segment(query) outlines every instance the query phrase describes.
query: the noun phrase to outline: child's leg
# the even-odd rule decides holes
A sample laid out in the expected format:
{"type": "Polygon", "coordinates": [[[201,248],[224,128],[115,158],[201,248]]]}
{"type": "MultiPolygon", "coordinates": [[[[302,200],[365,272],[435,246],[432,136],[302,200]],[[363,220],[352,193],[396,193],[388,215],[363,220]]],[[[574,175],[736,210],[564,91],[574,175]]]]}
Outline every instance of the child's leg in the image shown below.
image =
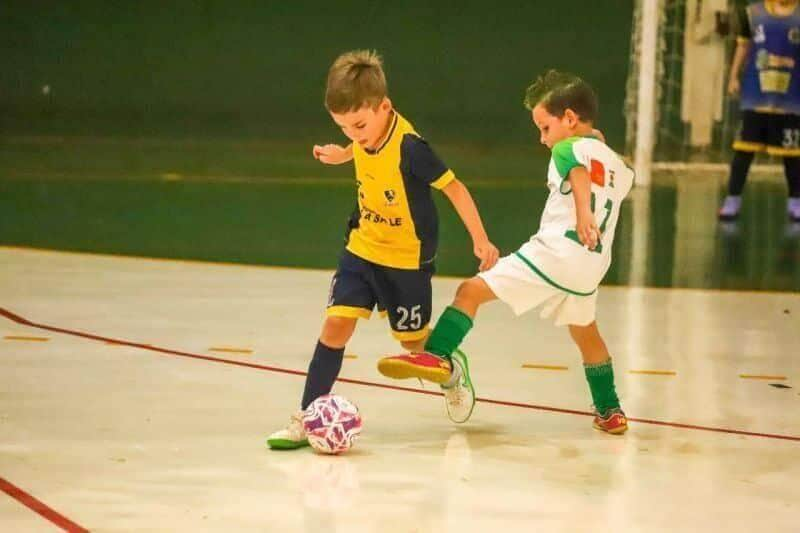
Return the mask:
{"type": "Polygon", "coordinates": [[[736,150],[731,163],[728,186],[728,195],[738,197],[742,194],[750,167],[756,153],[736,150]]]}
{"type": "Polygon", "coordinates": [[[569,325],[569,330],[572,337],[580,349],[583,359],[586,378],[588,382],[595,407],[599,414],[605,413],[610,409],[618,409],[620,405],[615,388],[612,362],[606,346],[598,330],[596,322],[593,322],[586,326],[569,325]]]}
{"type": "Polygon", "coordinates": [[[449,359],[454,351],[461,343],[473,325],[473,320],[480,305],[498,298],[482,278],[476,276],[465,281],[459,286],[454,301],[442,314],[438,320],[425,345],[425,350],[441,357],[449,359]]]}
{"type": "MultiPolygon", "coordinates": [[[[352,335],[356,324],[356,318],[336,316],[328,316],[325,320],[320,338],[316,346],[313,357],[309,365],[301,406],[303,411],[317,398],[330,392],[341,368],[345,345],[352,335]]],[[[308,446],[308,442],[302,420],[302,412],[293,414],[287,427],[271,434],[267,439],[267,445],[272,449],[295,449],[308,446]]]]}
{"type": "Polygon", "coordinates": [[[788,188],[787,213],[791,221],[796,222],[800,222],[800,157],[784,157],[784,169],[788,188]]]}
{"type": "MultiPolygon", "coordinates": [[[[447,328],[445,324],[452,321],[447,319],[441,321],[448,313],[452,313],[451,309],[455,309],[470,319],[469,328],[471,328],[471,322],[477,312],[479,306],[489,301],[496,299],[495,295],[481,278],[475,277],[462,283],[459,287],[453,303],[445,311],[433,330],[447,328]]],[[[425,350],[448,358],[457,346],[449,350],[445,346],[444,353],[440,354],[435,351],[431,351],[427,345],[428,338],[412,341],[402,341],[400,345],[411,352],[421,352],[425,350]]],[[[440,343],[434,340],[434,350],[440,343]]]]}
{"type": "Polygon", "coordinates": [[[301,406],[304,411],[316,398],[330,393],[341,369],[345,346],[351,337],[356,327],[357,318],[334,316],[328,316],[325,320],[320,337],[315,349],[313,357],[309,365],[301,406]]]}
{"type": "Polygon", "coordinates": [[[414,353],[423,351],[426,343],[427,337],[413,341],[401,341],[401,345],[404,349],[414,353]]]}
{"type": "Polygon", "coordinates": [[[750,167],[756,153],[765,149],[767,145],[776,142],[778,147],[782,143],[780,128],[782,121],[775,120],[777,116],[744,109],[741,113],[741,127],[738,137],[733,143],[734,155],[731,162],[728,183],[728,192],[718,212],[719,220],[735,220],[739,215],[742,203],[741,197],[750,167]]]}
{"type": "Polygon", "coordinates": [[[800,157],[784,157],[783,160],[785,174],[788,190],[788,196],[791,198],[800,198],[800,157]]]}
{"type": "Polygon", "coordinates": [[[443,384],[460,379],[458,374],[453,372],[452,354],[472,327],[474,315],[481,304],[496,298],[484,280],[478,277],[474,277],[460,284],[454,303],[443,312],[424,345],[424,350],[412,349],[416,353],[385,357],[378,362],[378,370],[385,376],[395,379],[417,378],[443,384]]]}

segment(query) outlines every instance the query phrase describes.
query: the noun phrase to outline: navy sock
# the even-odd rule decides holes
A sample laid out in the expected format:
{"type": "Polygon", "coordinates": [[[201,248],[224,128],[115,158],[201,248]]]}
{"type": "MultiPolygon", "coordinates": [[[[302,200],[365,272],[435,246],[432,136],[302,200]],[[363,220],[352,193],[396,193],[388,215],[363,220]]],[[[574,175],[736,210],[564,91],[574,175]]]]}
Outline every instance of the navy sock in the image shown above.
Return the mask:
{"type": "Polygon", "coordinates": [[[786,180],[788,185],[789,197],[796,198],[800,197],[800,157],[784,157],[783,160],[786,180]]]}
{"type": "Polygon", "coordinates": [[[344,352],[344,348],[335,349],[328,347],[318,340],[313,357],[309,365],[301,407],[304,410],[317,398],[330,392],[339,374],[342,364],[344,352]]]}
{"type": "Polygon", "coordinates": [[[730,196],[741,196],[750,166],[754,158],[755,154],[751,152],[747,152],[736,150],[731,163],[728,190],[730,196]]]}

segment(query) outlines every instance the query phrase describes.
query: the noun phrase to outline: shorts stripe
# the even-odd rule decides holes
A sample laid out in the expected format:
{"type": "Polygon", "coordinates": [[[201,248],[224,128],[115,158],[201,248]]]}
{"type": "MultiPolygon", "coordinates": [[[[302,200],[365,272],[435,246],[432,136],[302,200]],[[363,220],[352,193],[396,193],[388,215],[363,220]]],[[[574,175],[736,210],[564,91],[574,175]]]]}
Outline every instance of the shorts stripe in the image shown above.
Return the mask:
{"type": "Polygon", "coordinates": [[[429,335],[430,331],[427,324],[420,330],[414,331],[405,331],[401,332],[392,330],[392,336],[396,339],[400,341],[414,341],[421,340],[425,338],[429,335]]]}
{"type": "Polygon", "coordinates": [[[784,157],[796,157],[800,156],[800,148],[788,148],[767,146],[766,150],[769,155],[781,156],[784,157]]]}
{"type": "Polygon", "coordinates": [[[326,308],[326,316],[334,316],[348,318],[362,318],[369,319],[371,315],[372,311],[365,308],[349,306],[336,305],[326,308]]]}
{"type": "Polygon", "coordinates": [[[589,296],[595,293],[597,288],[590,292],[579,292],[563,287],[552,280],[542,272],[530,261],[518,251],[514,255],[518,257],[522,261],[539,276],[546,282],[555,288],[573,295],[582,296],[589,296]]]}
{"type": "Polygon", "coordinates": [[[747,152],[761,152],[765,150],[766,146],[763,144],[744,141],[736,140],[733,144],[733,149],[735,150],[747,152]]]}

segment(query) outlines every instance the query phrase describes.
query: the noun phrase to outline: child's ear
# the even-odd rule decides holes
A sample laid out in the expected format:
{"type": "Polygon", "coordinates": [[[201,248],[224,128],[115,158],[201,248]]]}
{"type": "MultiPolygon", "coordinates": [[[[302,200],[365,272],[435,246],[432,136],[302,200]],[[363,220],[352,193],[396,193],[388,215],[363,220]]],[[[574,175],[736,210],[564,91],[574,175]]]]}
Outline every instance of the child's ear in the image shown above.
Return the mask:
{"type": "Polygon", "coordinates": [[[381,101],[380,108],[384,111],[390,111],[392,108],[392,104],[391,100],[387,97],[383,97],[385,98],[381,101]]]}
{"type": "Polygon", "coordinates": [[[573,110],[569,108],[565,110],[564,115],[567,120],[568,127],[575,127],[579,121],[579,117],[573,110]]]}

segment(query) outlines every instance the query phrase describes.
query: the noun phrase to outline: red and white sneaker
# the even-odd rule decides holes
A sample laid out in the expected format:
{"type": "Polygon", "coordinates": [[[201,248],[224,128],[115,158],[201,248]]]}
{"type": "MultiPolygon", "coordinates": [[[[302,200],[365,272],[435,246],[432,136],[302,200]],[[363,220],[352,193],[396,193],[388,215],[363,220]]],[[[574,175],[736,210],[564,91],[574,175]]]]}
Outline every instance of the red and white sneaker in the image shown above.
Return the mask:
{"type": "Polygon", "coordinates": [[[595,417],[593,423],[593,428],[615,435],[625,433],[628,429],[626,414],[619,408],[613,408],[606,411],[603,416],[599,412],[595,411],[595,417]]]}
{"type": "Polygon", "coordinates": [[[384,376],[395,379],[418,378],[442,385],[448,382],[451,376],[451,366],[447,360],[427,352],[418,352],[384,357],[378,361],[378,370],[384,376]]]}

